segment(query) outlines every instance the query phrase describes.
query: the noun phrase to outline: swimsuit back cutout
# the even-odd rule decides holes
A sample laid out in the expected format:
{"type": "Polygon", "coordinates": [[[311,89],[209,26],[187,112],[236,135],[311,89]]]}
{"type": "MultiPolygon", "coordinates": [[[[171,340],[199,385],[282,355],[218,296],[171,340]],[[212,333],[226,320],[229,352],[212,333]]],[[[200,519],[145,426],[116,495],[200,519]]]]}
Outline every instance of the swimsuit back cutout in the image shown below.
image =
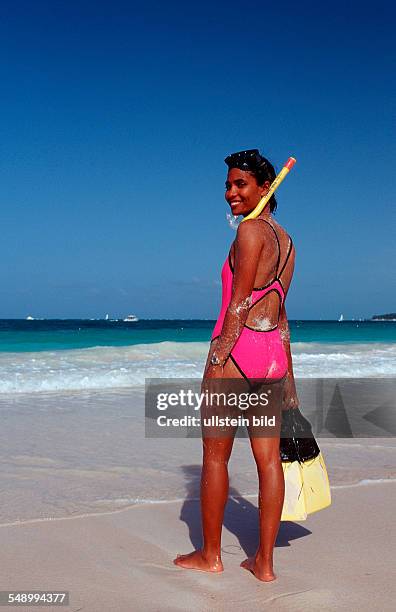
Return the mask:
{"type": "MultiPolygon", "coordinates": [[[[263,329],[257,329],[246,324],[244,326],[258,332],[272,331],[277,328],[281,310],[285,300],[285,290],[282,281],[282,275],[285,269],[293,248],[292,238],[288,235],[289,241],[286,256],[282,263],[281,252],[279,239],[277,233],[272,225],[264,219],[260,218],[258,219],[269,225],[274,233],[278,247],[278,256],[276,266],[275,278],[271,281],[263,286],[253,288],[250,298],[251,301],[249,311],[267,295],[273,292],[277,294],[279,298],[279,307],[275,325],[269,328],[263,329]]],[[[226,312],[231,299],[232,292],[233,274],[234,271],[231,259],[231,252],[230,252],[222,268],[222,286],[223,288],[221,310],[212,337],[212,339],[220,335],[226,312]]]]}
{"type": "MultiPolygon", "coordinates": [[[[232,361],[239,374],[248,381],[252,379],[282,379],[288,371],[288,360],[282,339],[278,327],[280,313],[286,294],[282,280],[282,275],[285,269],[293,247],[290,236],[285,260],[281,262],[281,251],[278,236],[272,225],[265,220],[261,219],[271,227],[275,235],[278,246],[278,256],[277,260],[275,278],[264,286],[260,287],[254,287],[250,296],[251,300],[248,317],[243,329],[228,358],[232,361]],[[276,294],[279,306],[275,326],[261,323],[259,328],[248,326],[249,316],[258,304],[272,293],[276,294]]],[[[231,300],[233,280],[233,268],[230,253],[222,267],[222,301],[220,313],[212,334],[212,341],[219,337],[221,333],[226,313],[231,300]]],[[[252,316],[253,321],[258,321],[252,316]]]]}

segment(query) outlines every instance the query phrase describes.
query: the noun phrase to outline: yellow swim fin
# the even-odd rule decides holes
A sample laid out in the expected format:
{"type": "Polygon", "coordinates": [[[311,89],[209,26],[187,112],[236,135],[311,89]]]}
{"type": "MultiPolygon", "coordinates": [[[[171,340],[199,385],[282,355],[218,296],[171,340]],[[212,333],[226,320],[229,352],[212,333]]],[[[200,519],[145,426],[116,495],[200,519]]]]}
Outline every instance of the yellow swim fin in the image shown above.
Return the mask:
{"type": "Polygon", "coordinates": [[[327,507],[331,504],[331,494],[329,481],[325,463],[321,452],[318,456],[313,459],[300,463],[298,461],[288,462],[282,462],[285,480],[285,499],[281,519],[283,521],[301,521],[305,520],[309,514],[316,512],[327,507]]]}

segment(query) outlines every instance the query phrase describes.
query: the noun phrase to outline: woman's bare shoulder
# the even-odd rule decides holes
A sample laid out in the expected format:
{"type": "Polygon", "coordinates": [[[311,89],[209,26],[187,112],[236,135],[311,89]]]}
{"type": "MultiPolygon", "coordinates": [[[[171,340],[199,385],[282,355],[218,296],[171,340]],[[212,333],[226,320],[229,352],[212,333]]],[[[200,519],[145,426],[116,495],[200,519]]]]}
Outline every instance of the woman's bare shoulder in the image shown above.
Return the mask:
{"type": "Polygon", "coordinates": [[[274,230],[271,223],[266,220],[262,218],[256,218],[247,220],[239,224],[237,235],[237,239],[242,239],[263,241],[267,241],[269,237],[274,236],[274,230]]]}
{"type": "Polygon", "coordinates": [[[289,233],[286,228],[276,221],[275,219],[271,218],[271,222],[276,231],[279,232],[279,235],[291,238],[290,234],[289,233]]]}

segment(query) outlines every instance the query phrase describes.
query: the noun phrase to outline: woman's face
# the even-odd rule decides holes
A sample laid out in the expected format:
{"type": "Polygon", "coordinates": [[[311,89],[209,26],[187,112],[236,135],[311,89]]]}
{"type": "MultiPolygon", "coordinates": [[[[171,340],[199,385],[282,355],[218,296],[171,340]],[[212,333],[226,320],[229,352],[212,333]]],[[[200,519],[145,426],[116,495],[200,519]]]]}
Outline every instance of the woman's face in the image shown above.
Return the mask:
{"type": "Polygon", "coordinates": [[[227,177],[225,198],[230,206],[234,216],[246,216],[255,208],[262,197],[267,194],[271,183],[267,181],[262,185],[258,186],[255,176],[246,171],[243,171],[237,168],[233,168],[229,170],[227,177]]]}

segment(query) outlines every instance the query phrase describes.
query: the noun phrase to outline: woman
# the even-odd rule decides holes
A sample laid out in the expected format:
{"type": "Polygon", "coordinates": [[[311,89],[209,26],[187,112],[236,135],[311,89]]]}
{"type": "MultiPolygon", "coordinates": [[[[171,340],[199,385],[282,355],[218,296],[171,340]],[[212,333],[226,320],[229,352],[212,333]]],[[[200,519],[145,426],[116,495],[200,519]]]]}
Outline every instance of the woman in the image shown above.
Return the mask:
{"type": "MultiPolygon", "coordinates": [[[[222,307],[213,334],[203,381],[214,379],[263,379],[282,382],[282,392],[277,405],[279,421],[282,406],[289,407],[298,405],[290,349],[290,339],[285,307],[285,300],[292,278],[294,268],[295,250],[291,239],[286,232],[272,217],[277,205],[274,195],[258,217],[241,223],[222,270],[222,307]]],[[[203,464],[201,482],[201,507],[203,534],[203,548],[186,555],[179,555],[173,562],[180,567],[213,572],[223,572],[221,556],[221,532],[224,511],[228,495],[228,462],[232,449],[236,428],[230,427],[226,436],[203,435],[203,464]]],[[[251,446],[259,475],[259,520],[260,536],[258,548],[254,557],[246,559],[241,565],[263,581],[275,580],[273,569],[273,550],[280,522],[284,498],[284,479],[279,450],[279,437],[254,436],[248,427],[251,446]]],[[[270,162],[255,149],[232,154],[225,159],[228,169],[225,197],[235,216],[247,216],[267,193],[275,177],[275,171],[270,162]]]]}

